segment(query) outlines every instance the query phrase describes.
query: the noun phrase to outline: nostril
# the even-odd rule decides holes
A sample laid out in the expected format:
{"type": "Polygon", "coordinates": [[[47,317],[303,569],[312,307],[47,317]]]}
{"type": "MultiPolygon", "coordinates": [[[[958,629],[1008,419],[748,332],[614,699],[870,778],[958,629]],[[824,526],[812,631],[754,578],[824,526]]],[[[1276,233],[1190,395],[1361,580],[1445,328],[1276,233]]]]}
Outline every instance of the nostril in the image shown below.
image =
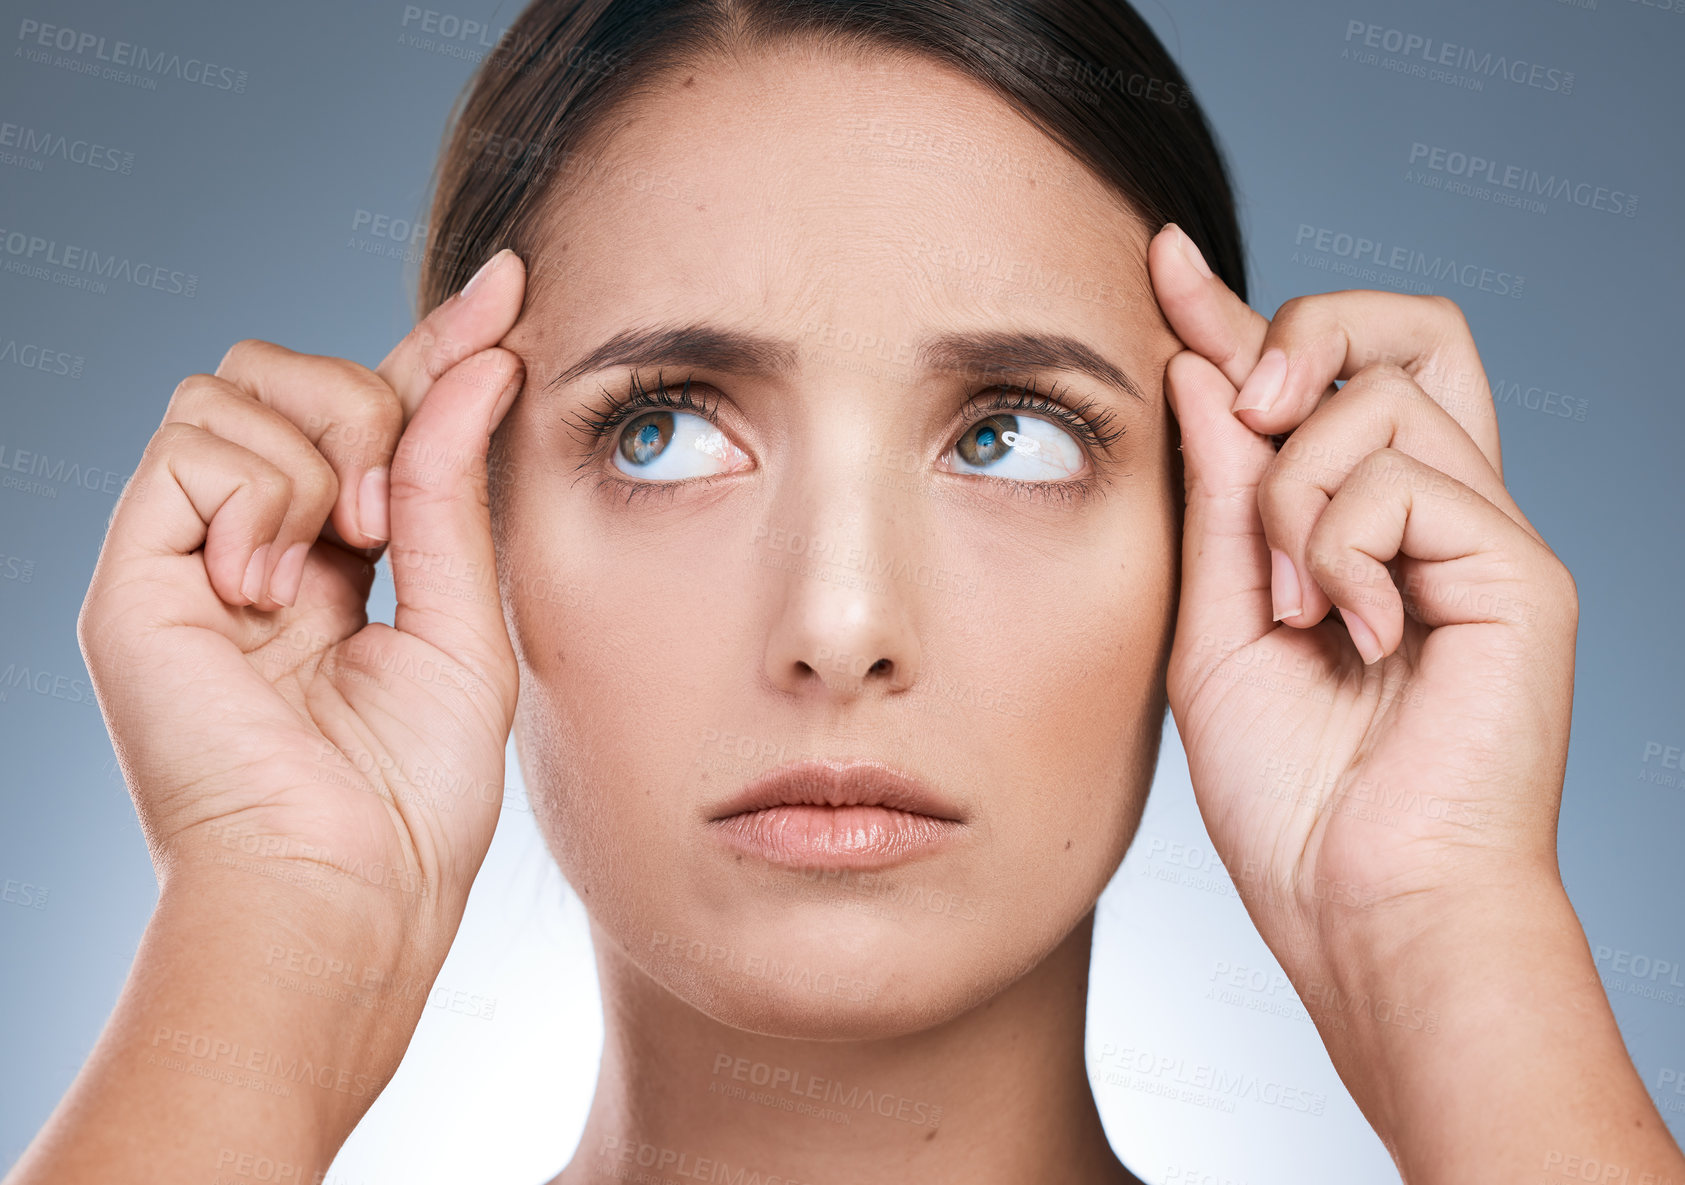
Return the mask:
{"type": "Polygon", "coordinates": [[[892,661],[887,659],[879,659],[868,669],[867,674],[869,676],[875,673],[881,673],[885,674],[889,673],[893,665],[892,661]]]}

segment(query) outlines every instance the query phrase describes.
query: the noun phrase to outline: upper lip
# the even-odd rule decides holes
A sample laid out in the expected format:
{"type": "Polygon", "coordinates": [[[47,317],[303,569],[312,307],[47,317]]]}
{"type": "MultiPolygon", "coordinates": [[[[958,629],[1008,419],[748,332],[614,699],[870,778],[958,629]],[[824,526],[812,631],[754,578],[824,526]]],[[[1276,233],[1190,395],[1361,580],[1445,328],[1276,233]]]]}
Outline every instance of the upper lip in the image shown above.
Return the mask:
{"type": "Polygon", "coordinates": [[[807,760],[783,764],[755,778],[713,816],[715,821],[750,812],[789,805],[854,806],[876,806],[963,823],[959,808],[923,781],[883,763],[866,761],[807,760]]]}

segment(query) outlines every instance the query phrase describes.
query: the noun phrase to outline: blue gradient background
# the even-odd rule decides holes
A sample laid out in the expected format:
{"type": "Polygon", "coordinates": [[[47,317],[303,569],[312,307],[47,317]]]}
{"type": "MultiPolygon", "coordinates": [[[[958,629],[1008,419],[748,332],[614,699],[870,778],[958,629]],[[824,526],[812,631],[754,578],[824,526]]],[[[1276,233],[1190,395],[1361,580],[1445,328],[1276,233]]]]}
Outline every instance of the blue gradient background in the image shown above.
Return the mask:
{"type": "MultiPolygon", "coordinates": [[[[1684,0],[1599,0],[1590,8],[1543,0],[1246,5],[1177,0],[1144,8],[1204,103],[1233,166],[1247,236],[1254,305],[1266,313],[1296,294],[1369,285],[1295,260],[1301,226],[1342,231],[1526,277],[1520,300],[1442,283],[1464,308],[1497,391],[1509,488],[1576,577],[1582,604],[1574,727],[1560,829],[1561,864],[1636,1065],[1678,1137],[1685,1127],[1685,992],[1685,970],[1685,934],[1681,853],[1685,776],[1662,755],[1685,746],[1685,625],[1680,624],[1685,415],[1675,361],[1681,326],[1684,0]],[[1406,178],[1415,142],[1478,155],[1637,196],[1631,218],[1552,199],[1543,214],[1424,187],[1406,178]],[[1574,73],[1571,95],[1489,78],[1475,91],[1348,58],[1353,20],[1574,73]],[[1559,393],[1548,407],[1502,396],[1531,388],[1559,393]]],[[[448,111],[482,49],[473,39],[433,52],[409,45],[402,3],[38,2],[0,4],[0,120],[133,154],[126,174],[48,158],[39,170],[0,144],[0,226],[197,275],[193,298],[117,283],[102,295],[0,269],[0,478],[21,451],[112,475],[105,492],[64,481],[0,485],[0,744],[7,758],[0,817],[0,1166],[12,1164],[73,1078],[112,1007],[157,893],[152,869],[78,652],[74,624],[113,504],[181,376],[214,368],[230,343],[251,336],[374,365],[408,327],[413,265],[350,246],[357,212],[424,220],[425,189],[448,111]],[[244,94],[164,78],[150,91],[26,59],[18,34],[31,19],[245,70],[244,94]],[[62,352],[75,376],[18,365],[23,346],[62,352]],[[23,668],[63,678],[56,695],[9,684],[23,668]]],[[[1145,1179],[1257,1185],[1397,1180],[1391,1161],[1346,1094],[1291,993],[1240,992],[1241,1006],[1213,997],[1220,966],[1276,973],[1209,847],[1172,726],[1140,836],[1100,907],[1090,1006],[1090,1048],[1132,1047],[1327,1095],[1320,1117],[1240,1099],[1232,1112],[1099,1082],[1096,1095],[1118,1152],[1145,1179]]],[[[583,914],[537,838],[510,751],[511,798],[440,985],[496,1001],[491,1020],[430,1006],[401,1071],[336,1161],[330,1185],[547,1180],[573,1153],[594,1081],[602,1027],[583,914]]],[[[502,30],[518,6],[451,0],[441,12],[502,30]]],[[[391,583],[381,581],[370,616],[390,621],[391,583]]]]}

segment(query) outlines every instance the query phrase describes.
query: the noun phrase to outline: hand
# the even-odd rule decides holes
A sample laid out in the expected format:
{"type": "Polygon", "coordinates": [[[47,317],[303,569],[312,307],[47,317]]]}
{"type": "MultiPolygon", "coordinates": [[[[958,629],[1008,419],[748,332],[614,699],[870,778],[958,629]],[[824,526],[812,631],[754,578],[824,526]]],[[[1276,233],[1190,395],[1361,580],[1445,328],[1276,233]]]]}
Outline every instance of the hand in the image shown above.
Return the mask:
{"type": "Polygon", "coordinates": [[[1577,598],[1573,580],[1503,487],[1495,408],[1470,332],[1457,306],[1444,298],[1355,291],[1297,298],[1266,321],[1209,273],[1184,235],[1170,225],[1149,246],[1149,266],[1159,303],[1186,350],[1170,359],[1165,386],[1182,434],[1187,503],[1180,605],[1168,676],[1169,700],[1187,750],[1193,788],[1212,839],[1254,920],[1290,975],[1311,967],[1333,935],[1430,925],[1436,910],[1486,888],[1559,885],[1554,842],[1571,715],[1577,598]]]}
{"type": "Polygon", "coordinates": [[[379,943],[402,944],[421,931],[442,960],[497,821],[518,676],[497,593],[486,493],[487,440],[524,381],[520,358],[497,345],[513,324],[524,300],[525,268],[507,251],[413,329],[374,371],[343,359],[301,354],[259,340],[236,344],[215,373],[183,380],[116,509],[79,619],[77,634],[165,892],[235,882],[256,898],[309,891],[312,919],[354,920],[379,943]],[[397,605],[394,626],[367,622],[366,603],[377,556],[390,532],[397,605]]]}

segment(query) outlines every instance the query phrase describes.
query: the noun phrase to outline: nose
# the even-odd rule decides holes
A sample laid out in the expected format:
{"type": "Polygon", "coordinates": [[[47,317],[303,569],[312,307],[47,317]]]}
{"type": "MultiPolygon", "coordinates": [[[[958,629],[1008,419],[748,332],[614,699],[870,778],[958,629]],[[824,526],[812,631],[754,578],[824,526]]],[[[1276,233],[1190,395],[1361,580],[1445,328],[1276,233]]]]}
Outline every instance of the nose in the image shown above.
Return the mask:
{"type": "MultiPolygon", "coordinates": [[[[755,526],[755,559],[770,586],[772,615],[765,653],[766,675],[778,689],[799,696],[818,696],[844,702],[905,691],[918,680],[919,584],[909,577],[921,570],[920,557],[909,552],[900,538],[894,507],[859,490],[864,483],[855,479],[820,503],[827,512],[802,515],[797,523],[768,521],[755,526]]],[[[827,491],[814,489],[810,495],[823,500],[827,491]]]]}

